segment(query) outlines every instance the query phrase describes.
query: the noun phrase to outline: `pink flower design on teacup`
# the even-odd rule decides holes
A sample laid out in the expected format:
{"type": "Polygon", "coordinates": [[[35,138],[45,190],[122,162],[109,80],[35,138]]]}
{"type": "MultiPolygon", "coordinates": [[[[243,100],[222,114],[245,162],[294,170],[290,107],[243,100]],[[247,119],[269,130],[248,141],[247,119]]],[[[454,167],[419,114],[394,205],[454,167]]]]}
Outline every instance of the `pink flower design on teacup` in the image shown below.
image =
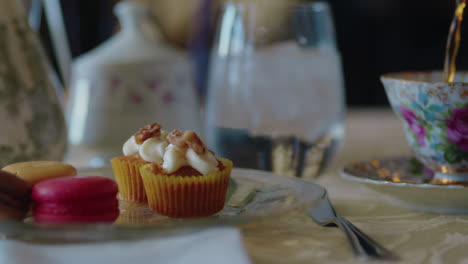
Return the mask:
{"type": "Polygon", "coordinates": [[[445,120],[447,127],[446,131],[447,135],[447,139],[451,142],[457,144],[458,148],[463,152],[468,152],[468,106],[463,108],[457,108],[453,109],[451,117],[445,120]]]}
{"type": "Polygon", "coordinates": [[[423,147],[425,146],[425,129],[419,122],[418,118],[413,111],[401,105],[400,106],[400,110],[402,115],[409,127],[412,132],[416,135],[418,144],[423,147]]]}

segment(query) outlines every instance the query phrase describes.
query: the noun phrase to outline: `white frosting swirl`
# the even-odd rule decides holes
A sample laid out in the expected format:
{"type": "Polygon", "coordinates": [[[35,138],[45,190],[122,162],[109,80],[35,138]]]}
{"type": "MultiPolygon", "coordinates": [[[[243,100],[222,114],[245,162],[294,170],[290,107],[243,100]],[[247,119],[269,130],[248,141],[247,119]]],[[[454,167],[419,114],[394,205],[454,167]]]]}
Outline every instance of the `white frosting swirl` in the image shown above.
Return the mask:
{"type": "Polygon", "coordinates": [[[202,174],[207,174],[210,172],[217,171],[218,169],[218,162],[214,155],[211,152],[207,151],[202,155],[197,154],[193,149],[188,149],[186,153],[187,163],[202,174]]]}
{"type": "Polygon", "coordinates": [[[141,146],[137,144],[134,136],[132,136],[124,143],[123,148],[123,153],[125,156],[129,156],[135,154],[139,151],[140,147],[141,146]]]}
{"type": "Polygon", "coordinates": [[[189,165],[200,173],[204,175],[214,171],[218,171],[218,161],[212,153],[208,151],[201,155],[197,154],[193,149],[189,148],[185,150],[182,150],[173,144],[169,144],[164,155],[162,167],[166,173],[171,173],[186,165],[189,165]]]}
{"type": "Polygon", "coordinates": [[[171,173],[186,165],[188,165],[187,160],[185,157],[185,153],[181,152],[179,148],[172,144],[169,144],[166,149],[166,151],[163,158],[163,162],[162,167],[166,173],[171,173]]]}
{"type": "Polygon", "coordinates": [[[125,156],[134,155],[138,153],[142,159],[148,162],[162,163],[163,170],[167,173],[172,173],[184,166],[190,166],[202,174],[205,175],[211,172],[218,170],[218,162],[214,155],[209,151],[205,150],[203,154],[197,154],[193,148],[182,148],[172,144],[169,144],[166,138],[168,133],[162,130],[160,136],[146,139],[141,145],[136,143],[135,137],[131,136],[123,145],[123,152],[125,156]]]}
{"type": "Polygon", "coordinates": [[[123,155],[128,156],[133,155],[139,153],[142,159],[148,162],[156,162],[161,163],[163,159],[164,153],[168,143],[166,139],[167,132],[161,130],[161,136],[157,138],[155,137],[149,138],[144,141],[141,145],[136,143],[135,137],[131,136],[123,145],[123,155]]]}
{"type": "Polygon", "coordinates": [[[165,150],[168,144],[168,142],[164,140],[160,140],[156,138],[150,138],[146,140],[145,140],[141,146],[139,150],[139,153],[142,159],[148,162],[155,162],[159,163],[163,161],[163,158],[165,150]]]}

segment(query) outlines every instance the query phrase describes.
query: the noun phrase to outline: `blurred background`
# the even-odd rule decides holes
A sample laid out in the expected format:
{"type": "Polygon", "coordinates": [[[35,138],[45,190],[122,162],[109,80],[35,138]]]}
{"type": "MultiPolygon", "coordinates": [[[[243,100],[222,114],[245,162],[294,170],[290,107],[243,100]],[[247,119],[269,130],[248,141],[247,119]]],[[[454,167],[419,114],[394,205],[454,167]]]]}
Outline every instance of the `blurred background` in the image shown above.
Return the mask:
{"type": "MultiPolygon", "coordinates": [[[[338,47],[342,57],[346,91],[346,101],[348,106],[372,106],[388,104],[379,77],[382,73],[400,71],[441,69],[443,64],[444,48],[448,30],[455,6],[455,1],[425,0],[346,0],[328,0],[333,12],[336,30],[338,47]]],[[[165,38],[176,47],[185,48],[189,47],[198,67],[198,91],[202,96],[205,92],[205,77],[209,53],[219,12],[220,0],[143,0],[139,1],[150,7],[155,21],[159,26],[165,38]]],[[[72,57],[74,58],[94,48],[118,32],[119,26],[113,12],[113,6],[119,1],[115,0],[61,0],[61,4],[72,57]]],[[[466,69],[468,65],[467,39],[463,39],[457,66],[461,69],[466,69]]],[[[40,25],[41,36],[50,55],[53,56],[50,38],[43,15],[40,25]]],[[[464,27],[462,36],[468,36],[468,27],[464,27]]],[[[53,62],[57,65],[57,59],[53,62]]]]}

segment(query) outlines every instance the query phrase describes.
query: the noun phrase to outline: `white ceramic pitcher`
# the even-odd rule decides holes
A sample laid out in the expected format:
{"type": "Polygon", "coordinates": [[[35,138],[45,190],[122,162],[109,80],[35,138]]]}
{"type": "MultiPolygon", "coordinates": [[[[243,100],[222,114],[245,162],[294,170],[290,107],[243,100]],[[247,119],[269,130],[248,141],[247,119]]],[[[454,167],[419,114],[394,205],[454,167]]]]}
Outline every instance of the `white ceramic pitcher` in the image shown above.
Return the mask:
{"type": "MultiPolygon", "coordinates": [[[[177,128],[201,131],[200,113],[188,54],[174,48],[160,35],[148,35],[145,29],[149,22],[148,10],[143,6],[133,2],[121,2],[114,7],[121,26],[120,32],[94,49],[76,59],[73,64],[69,106],[67,113],[69,121],[69,139],[73,152],[81,151],[88,157],[86,163],[91,166],[101,166],[107,164],[110,158],[121,154],[122,145],[128,137],[146,124],[158,122],[168,131],[177,128]]],[[[153,32],[157,32],[156,27],[153,32]]]]}

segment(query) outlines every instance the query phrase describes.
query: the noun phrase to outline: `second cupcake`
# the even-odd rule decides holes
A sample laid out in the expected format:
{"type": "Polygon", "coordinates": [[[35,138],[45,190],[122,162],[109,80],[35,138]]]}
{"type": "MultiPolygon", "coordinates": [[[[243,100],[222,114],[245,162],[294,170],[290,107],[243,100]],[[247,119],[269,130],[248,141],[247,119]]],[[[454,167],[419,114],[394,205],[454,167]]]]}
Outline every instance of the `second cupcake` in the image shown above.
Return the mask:
{"type": "Polygon", "coordinates": [[[182,132],[178,130],[174,130],[167,137],[169,144],[165,149],[162,160],[145,165],[140,168],[141,174],[148,199],[148,204],[151,210],[159,214],[171,217],[182,218],[200,217],[207,216],[217,213],[223,208],[230,175],[232,167],[232,162],[226,159],[220,158],[216,158],[213,153],[207,149],[195,132],[191,131],[182,132]]]}

